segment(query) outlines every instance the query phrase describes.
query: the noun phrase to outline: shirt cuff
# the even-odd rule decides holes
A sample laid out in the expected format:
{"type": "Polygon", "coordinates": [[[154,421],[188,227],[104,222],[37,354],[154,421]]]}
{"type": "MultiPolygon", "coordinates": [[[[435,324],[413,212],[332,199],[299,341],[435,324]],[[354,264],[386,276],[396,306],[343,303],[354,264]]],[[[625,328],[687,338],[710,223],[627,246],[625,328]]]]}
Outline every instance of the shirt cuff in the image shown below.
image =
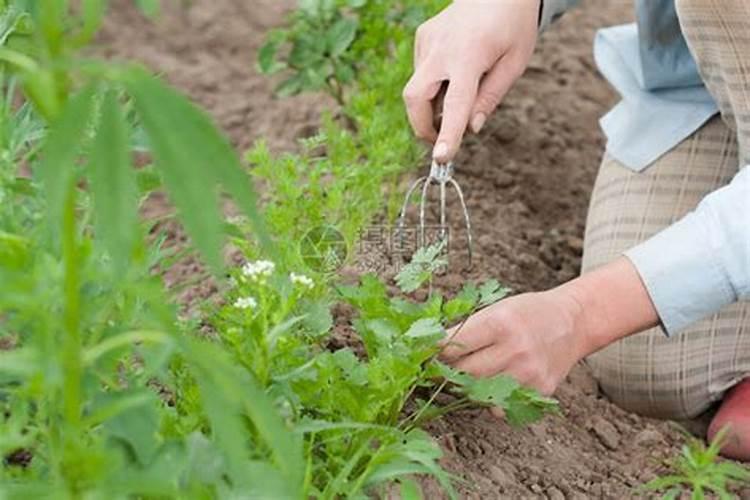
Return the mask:
{"type": "Polygon", "coordinates": [[[539,31],[540,33],[546,30],[552,23],[556,21],[571,7],[579,0],[541,0],[541,6],[539,26],[539,31]]]}
{"type": "Polygon", "coordinates": [[[655,307],[667,336],[672,336],[697,321],[736,301],[737,296],[718,256],[722,249],[713,248],[706,230],[705,213],[693,212],[675,224],[625,253],[637,269],[655,307]]]}

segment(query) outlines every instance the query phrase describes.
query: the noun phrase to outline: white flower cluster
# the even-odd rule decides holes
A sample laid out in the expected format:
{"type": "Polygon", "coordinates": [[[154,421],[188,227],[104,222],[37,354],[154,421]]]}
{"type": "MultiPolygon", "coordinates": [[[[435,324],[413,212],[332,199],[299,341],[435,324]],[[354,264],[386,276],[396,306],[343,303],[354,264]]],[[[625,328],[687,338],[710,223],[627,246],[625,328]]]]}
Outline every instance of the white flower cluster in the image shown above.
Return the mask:
{"type": "Polygon", "coordinates": [[[273,272],[275,268],[275,264],[273,262],[265,260],[261,260],[247,263],[242,267],[242,275],[252,281],[261,282],[268,278],[273,272]]]}
{"type": "Polygon", "coordinates": [[[234,306],[239,309],[255,309],[257,306],[257,302],[254,298],[250,297],[240,297],[235,301],[234,306]]]}
{"type": "Polygon", "coordinates": [[[314,286],[314,281],[310,278],[304,275],[293,273],[291,273],[290,278],[292,283],[296,285],[300,285],[311,290],[314,286]]]}

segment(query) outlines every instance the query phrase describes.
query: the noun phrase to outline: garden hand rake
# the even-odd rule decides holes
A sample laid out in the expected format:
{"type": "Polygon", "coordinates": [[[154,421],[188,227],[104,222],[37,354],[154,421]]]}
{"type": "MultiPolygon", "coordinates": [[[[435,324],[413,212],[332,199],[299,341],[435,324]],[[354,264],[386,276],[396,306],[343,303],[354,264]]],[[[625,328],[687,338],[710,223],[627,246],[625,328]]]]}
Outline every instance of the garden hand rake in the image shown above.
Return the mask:
{"type": "Polygon", "coordinates": [[[406,195],[404,203],[399,216],[398,229],[397,234],[402,236],[406,221],[406,214],[412,194],[422,185],[421,198],[419,206],[419,246],[426,246],[425,235],[425,210],[428,191],[433,182],[439,188],[440,200],[439,228],[441,241],[446,241],[448,233],[446,206],[446,197],[447,185],[451,185],[455,190],[461,203],[466,229],[468,249],[469,266],[471,266],[473,253],[472,244],[471,222],[461,187],[453,177],[454,168],[452,163],[442,164],[433,160],[429,174],[420,178],[413,183],[406,195]]]}

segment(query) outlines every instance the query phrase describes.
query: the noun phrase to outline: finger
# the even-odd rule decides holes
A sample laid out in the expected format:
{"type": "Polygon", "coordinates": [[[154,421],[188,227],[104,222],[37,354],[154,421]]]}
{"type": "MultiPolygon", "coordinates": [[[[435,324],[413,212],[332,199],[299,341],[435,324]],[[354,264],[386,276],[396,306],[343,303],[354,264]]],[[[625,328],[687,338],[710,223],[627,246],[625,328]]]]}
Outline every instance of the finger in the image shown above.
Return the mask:
{"type": "Polygon", "coordinates": [[[468,319],[462,327],[453,329],[449,333],[447,339],[443,344],[443,349],[439,357],[444,361],[450,363],[454,362],[463,357],[493,344],[495,335],[492,328],[488,328],[481,312],[468,319]]]}
{"type": "Polygon", "coordinates": [[[471,112],[471,120],[470,125],[472,132],[479,133],[486,122],[488,116],[492,114],[506,96],[513,84],[518,78],[523,70],[518,68],[520,65],[515,63],[513,59],[507,56],[500,59],[490,70],[481,81],[475,103],[471,112]]]}
{"type": "Polygon", "coordinates": [[[505,420],[505,412],[502,408],[498,407],[494,407],[490,409],[490,410],[493,416],[499,419],[504,420],[505,420]]]}
{"type": "Polygon", "coordinates": [[[437,132],[433,124],[433,112],[432,101],[440,90],[441,80],[435,77],[435,73],[430,66],[423,64],[416,71],[406,86],[403,92],[403,97],[409,121],[417,137],[421,139],[434,143],[437,137],[437,132]]]}
{"type": "Polygon", "coordinates": [[[433,114],[433,126],[435,130],[439,130],[443,115],[444,101],[449,81],[443,81],[436,95],[432,100],[433,114]]]}
{"type": "Polygon", "coordinates": [[[451,79],[445,96],[443,110],[443,117],[436,145],[433,151],[433,157],[437,161],[445,164],[454,158],[458,150],[469,121],[475,100],[477,96],[479,82],[478,77],[472,76],[470,72],[465,72],[462,76],[451,79]]]}
{"type": "Polygon", "coordinates": [[[462,372],[467,373],[477,378],[482,378],[491,377],[501,372],[505,367],[505,360],[502,359],[502,350],[493,344],[492,346],[476,351],[458,360],[452,367],[462,372]]]}

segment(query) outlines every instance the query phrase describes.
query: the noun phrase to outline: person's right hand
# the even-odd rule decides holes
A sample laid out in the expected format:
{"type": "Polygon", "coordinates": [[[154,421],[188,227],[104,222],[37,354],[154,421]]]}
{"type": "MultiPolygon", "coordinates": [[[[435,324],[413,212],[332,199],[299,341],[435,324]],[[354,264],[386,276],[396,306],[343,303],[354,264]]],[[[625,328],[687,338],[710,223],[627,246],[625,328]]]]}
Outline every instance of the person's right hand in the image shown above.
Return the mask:
{"type": "Polygon", "coordinates": [[[458,150],[468,125],[477,134],[488,117],[500,103],[512,85],[524,71],[534,50],[538,32],[538,19],[540,0],[456,0],[448,7],[418,28],[415,46],[415,73],[405,88],[403,95],[411,125],[419,138],[434,143],[433,158],[442,163],[451,161],[458,150]],[[434,105],[444,83],[447,83],[439,132],[435,129],[434,105]]]}

